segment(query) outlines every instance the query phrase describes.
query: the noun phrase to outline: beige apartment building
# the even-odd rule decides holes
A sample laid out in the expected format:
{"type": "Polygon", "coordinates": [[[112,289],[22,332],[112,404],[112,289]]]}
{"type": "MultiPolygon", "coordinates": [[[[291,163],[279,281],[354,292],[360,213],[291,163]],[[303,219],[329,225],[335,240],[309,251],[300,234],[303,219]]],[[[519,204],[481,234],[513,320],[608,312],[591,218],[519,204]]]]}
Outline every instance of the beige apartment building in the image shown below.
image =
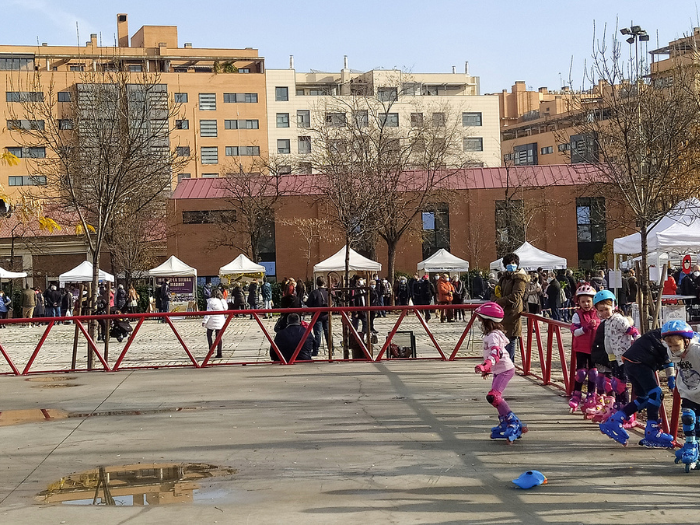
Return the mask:
{"type": "MultiPolygon", "coordinates": [[[[225,173],[232,157],[238,157],[243,166],[248,166],[254,155],[267,155],[267,130],[264,58],[254,49],[218,49],[194,47],[192,43],[179,44],[177,26],[143,26],[130,38],[127,14],[117,14],[117,45],[103,45],[93,33],[84,46],[24,46],[0,45],[0,81],[5,87],[5,96],[0,98],[2,148],[7,148],[21,160],[17,166],[0,165],[0,183],[11,198],[18,196],[22,187],[45,184],[44,180],[31,172],[31,163],[25,157],[43,157],[51,154],[44,147],[24,148],[17,144],[11,129],[22,112],[21,101],[27,99],[43,99],[45,92],[27,91],[35,75],[39,76],[41,86],[53,85],[52,91],[57,98],[56,110],[59,118],[69,121],[71,108],[71,87],[87,81],[88,74],[122,68],[137,75],[150,74],[166,87],[170,102],[179,105],[179,116],[171,122],[170,149],[183,156],[190,156],[192,160],[177,178],[219,177],[225,173]]],[[[39,122],[26,122],[18,125],[44,125],[39,122]]]]}
{"type": "Polygon", "coordinates": [[[314,139],[310,129],[330,122],[339,115],[337,111],[350,112],[364,97],[377,99],[391,109],[386,114],[387,125],[408,129],[418,120],[438,119],[453,120],[460,127],[461,147],[469,165],[487,167],[500,166],[499,100],[494,96],[480,96],[479,91],[479,78],[466,73],[459,73],[453,68],[453,73],[407,73],[396,70],[375,70],[360,72],[349,69],[346,56],[343,69],[338,72],[296,72],[291,56],[289,69],[270,69],[266,70],[269,150],[283,160],[285,155],[295,159],[303,172],[311,169],[310,162],[314,139]]]}

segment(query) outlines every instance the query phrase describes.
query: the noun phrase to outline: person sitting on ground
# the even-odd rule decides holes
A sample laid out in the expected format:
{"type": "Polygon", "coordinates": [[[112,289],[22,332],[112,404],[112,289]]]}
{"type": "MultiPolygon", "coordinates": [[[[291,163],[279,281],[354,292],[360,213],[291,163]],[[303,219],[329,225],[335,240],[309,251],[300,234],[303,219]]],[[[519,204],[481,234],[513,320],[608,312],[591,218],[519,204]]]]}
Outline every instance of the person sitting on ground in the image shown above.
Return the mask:
{"type": "MultiPolygon", "coordinates": [[[[304,335],[306,328],[301,325],[300,316],[296,313],[288,313],[287,318],[286,327],[275,335],[274,341],[286,361],[290,361],[299,343],[304,335]]],[[[303,361],[312,359],[313,345],[314,345],[311,333],[309,333],[306,338],[295,361],[303,361]]],[[[279,357],[271,346],[270,351],[271,360],[275,361],[279,361],[279,357]]]]}

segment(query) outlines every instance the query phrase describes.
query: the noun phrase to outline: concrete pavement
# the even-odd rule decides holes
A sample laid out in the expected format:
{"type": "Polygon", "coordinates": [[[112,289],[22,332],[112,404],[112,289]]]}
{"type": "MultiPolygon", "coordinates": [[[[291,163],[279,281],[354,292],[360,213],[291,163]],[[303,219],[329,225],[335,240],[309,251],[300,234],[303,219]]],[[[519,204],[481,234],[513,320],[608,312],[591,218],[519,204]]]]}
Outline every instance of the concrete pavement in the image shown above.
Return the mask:
{"type": "MultiPolygon", "coordinates": [[[[169,370],[25,377],[0,377],[1,410],[55,409],[66,418],[0,427],[0,440],[4,449],[0,459],[0,523],[102,523],[106,524],[213,523],[423,523],[440,524],[475,523],[698,523],[700,472],[684,473],[682,467],[673,464],[672,452],[619,446],[600,433],[595,425],[569,413],[567,403],[558,390],[546,388],[517,375],[505,392],[512,409],[529,425],[530,431],[512,447],[488,437],[490,427],[496,424],[495,410],[483,400],[490,384],[473,373],[474,361],[449,362],[311,363],[293,366],[251,366],[196,370],[169,370]],[[66,490],[68,474],[141,463],[146,469],[154,464],[208,464],[233,470],[228,475],[199,479],[193,484],[142,483],[141,491],[156,489],[165,502],[195,485],[192,504],[120,506],[113,507],[38,503],[36,496],[52,485],[55,491],[66,490]],[[538,469],[548,477],[548,484],[523,492],[509,481],[529,469],[538,469]]],[[[128,498],[116,498],[118,503],[129,503],[128,498]]]]}

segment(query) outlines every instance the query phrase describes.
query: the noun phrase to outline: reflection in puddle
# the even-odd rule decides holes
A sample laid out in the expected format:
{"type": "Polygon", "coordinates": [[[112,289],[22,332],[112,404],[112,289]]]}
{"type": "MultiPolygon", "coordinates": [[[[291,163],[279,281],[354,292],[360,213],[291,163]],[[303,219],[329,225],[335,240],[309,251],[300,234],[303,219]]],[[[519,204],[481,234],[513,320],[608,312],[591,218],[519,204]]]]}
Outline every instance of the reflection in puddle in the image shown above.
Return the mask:
{"type": "Polygon", "coordinates": [[[50,485],[47,490],[36,496],[37,501],[45,504],[58,503],[77,505],[139,506],[184,503],[191,503],[199,498],[201,486],[198,482],[209,478],[229,476],[235,473],[235,469],[226,468],[208,464],[183,464],[168,463],[164,464],[143,464],[103,467],[69,475],[50,485]]]}
{"type": "Polygon", "coordinates": [[[0,426],[4,426],[15,425],[24,423],[37,422],[58,419],[65,419],[69,416],[68,412],[57,409],[27,409],[25,410],[12,410],[0,412],[0,426]]]}

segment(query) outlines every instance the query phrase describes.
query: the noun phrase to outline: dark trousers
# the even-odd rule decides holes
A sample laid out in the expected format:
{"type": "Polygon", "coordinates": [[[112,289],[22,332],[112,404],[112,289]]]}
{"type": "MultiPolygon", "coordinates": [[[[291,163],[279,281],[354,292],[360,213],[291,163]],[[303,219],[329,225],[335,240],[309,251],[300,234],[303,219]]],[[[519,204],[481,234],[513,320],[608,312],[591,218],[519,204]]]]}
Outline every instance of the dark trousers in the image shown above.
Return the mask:
{"type": "Polygon", "coordinates": [[[327,318],[323,320],[319,320],[314,324],[313,331],[313,356],[317,355],[320,347],[321,341],[321,332],[323,331],[324,336],[326,341],[327,348],[330,349],[331,345],[329,341],[328,322],[327,318]]]}
{"type": "MultiPolygon", "coordinates": [[[[217,338],[219,334],[219,330],[207,329],[207,337],[209,349],[211,349],[213,342],[212,334],[217,338]]],[[[223,342],[221,338],[217,346],[217,352],[216,356],[219,357],[222,355],[222,346],[223,342]]]]}
{"type": "Polygon", "coordinates": [[[517,337],[508,337],[509,341],[510,341],[506,346],[505,348],[513,362],[515,361],[514,359],[516,346],[518,343],[519,338],[517,337]]]}
{"type": "MultiPolygon", "coordinates": [[[[630,382],[637,397],[647,397],[649,392],[658,386],[655,371],[649,366],[639,363],[626,362],[624,365],[623,373],[630,382]]],[[[653,421],[657,421],[659,416],[659,407],[648,403],[646,407],[648,420],[653,421]]],[[[638,410],[638,406],[634,401],[625,405],[623,410],[628,417],[638,410]]],[[[613,376],[618,377],[615,373],[615,368],[613,368],[613,376]]]]}

